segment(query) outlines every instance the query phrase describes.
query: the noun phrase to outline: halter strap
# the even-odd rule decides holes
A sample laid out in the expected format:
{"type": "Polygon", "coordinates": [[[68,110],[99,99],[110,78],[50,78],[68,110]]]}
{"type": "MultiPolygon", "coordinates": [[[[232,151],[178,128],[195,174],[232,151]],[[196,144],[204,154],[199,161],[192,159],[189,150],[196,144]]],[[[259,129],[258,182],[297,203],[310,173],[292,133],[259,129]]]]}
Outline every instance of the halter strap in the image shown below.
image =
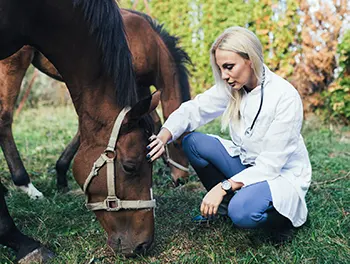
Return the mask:
{"type": "Polygon", "coordinates": [[[190,171],[188,166],[187,168],[176,162],[172,159],[170,157],[169,150],[167,145],[165,145],[165,152],[166,150],[165,155],[166,153],[165,159],[166,163],[170,164],[179,169],[183,171],[188,172],[190,171]]]}
{"type": "Polygon", "coordinates": [[[151,191],[151,200],[121,200],[116,196],[115,177],[114,171],[115,173],[114,161],[116,157],[115,147],[121,126],[126,114],[130,111],[131,107],[125,107],[119,114],[115,122],[109,141],[108,145],[106,149],[94,163],[92,169],[85,182],[83,186],[83,190],[86,196],[86,208],[93,211],[98,210],[114,211],[118,211],[122,209],[135,209],[133,210],[156,208],[156,202],[153,198],[153,195],[151,191]],[[101,202],[89,203],[89,196],[87,192],[89,185],[92,181],[94,177],[98,176],[98,172],[106,163],[107,169],[107,183],[108,195],[105,200],[101,202]],[[107,156],[112,152],[112,157],[107,156]]]}
{"type": "Polygon", "coordinates": [[[122,110],[119,114],[116,120],[112,131],[106,151],[109,151],[114,152],[116,143],[122,123],[126,115],[131,109],[130,107],[126,107],[122,109],[122,110]]]}

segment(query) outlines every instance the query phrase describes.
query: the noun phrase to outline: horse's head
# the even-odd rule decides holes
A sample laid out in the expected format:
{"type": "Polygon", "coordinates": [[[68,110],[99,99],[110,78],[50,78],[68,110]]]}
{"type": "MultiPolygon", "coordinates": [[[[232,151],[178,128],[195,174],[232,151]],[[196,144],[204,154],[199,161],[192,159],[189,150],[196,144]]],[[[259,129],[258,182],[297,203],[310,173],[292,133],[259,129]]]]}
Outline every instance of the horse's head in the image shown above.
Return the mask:
{"type": "Polygon", "coordinates": [[[0,60],[10,56],[19,50],[24,44],[24,38],[26,22],[27,17],[24,11],[28,3],[22,3],[18,0],[0,0],[0,56],[0,60]]]}
{"type": "Polygon", "coordinates": [[[154,212],[155,202],[152,196],[152,166],[146,159],[146,147],[148,144],[148,139],[152,132],[152,120],[147,120],[149,112],[155,109],[159,101],[159,91],[150,97],[139,102],[126,113],[124,118],[121,113],[117,120],[115,127],[121,125],[115,151],[114,150],[113,135],[115,138],[118,129],[114,129],[111,137],[109,146],[106,150],[95,163],[95,170],[98,171],[98,176],[86,179],[84,186],[84,191],[89,196],[89,201],[87,207],[95,212],[96,216],[108,235],[108,244],[114,250],[127,256],[131,256],[144,253],[150,248],[153,243],[154,235],[154,212]]]}

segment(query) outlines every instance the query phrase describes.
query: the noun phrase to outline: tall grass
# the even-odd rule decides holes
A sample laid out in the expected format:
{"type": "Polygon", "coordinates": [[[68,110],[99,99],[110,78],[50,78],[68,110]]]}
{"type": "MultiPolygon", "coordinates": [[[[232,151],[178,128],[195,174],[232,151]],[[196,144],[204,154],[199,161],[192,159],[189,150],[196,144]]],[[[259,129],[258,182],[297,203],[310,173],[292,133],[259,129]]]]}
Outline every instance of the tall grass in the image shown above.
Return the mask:
{"type": "MultiPolygon", "coordinates": [[[[155,247],[147,256],[129,259],[114,255],[106,245],[106,236],[93,214],[84,208],[84,197],[73,193],[61,194],[56,191],[54,164],[61,152],[76,132],[77,126],[76,115],[72,107],[50,108],[46,107],[24,111],[14,124],[14,135],[24,162],[33,182],[46,196],[45,200],[33,201],[13,187],[4,157],[0,157],[0,177],[10,191],[6,199],[10,212],[19,228],[24,232],[39,240],[57,254],[51,263],[272,263],[349,263],[350,257],[350,181],[348,176],[350,171],[350,130],[346,127],[332,129],[319,124],[317,120],[304,125],[303,135],[309,151],[313,169],[313,183],[307,196],[309,218],[306,224],[295,232],[292,239],[284,243],[277,243],[266,234],[260,231],[239,230],[233,227],[229,220],[222,219],[210,225],[199,226],[190,221],[191,217],[199,213],[199,204],[205,192],[193,172],[186,184],[176,188],[172,187],[169,170],[160,161],[155,163],[154,174],[154,190],[158,205],[156,212],[156,228],[155,247]]],[[[14,253],[8,248],[0,247],[0,263],[14,263],[14,253]]],[[[201,129],[203,133],[220,133],[219,122],[214,122],[201,129]]],[[[74,190],[78,188],[70,172],[69,177],[70,188],[74,190]]]]}

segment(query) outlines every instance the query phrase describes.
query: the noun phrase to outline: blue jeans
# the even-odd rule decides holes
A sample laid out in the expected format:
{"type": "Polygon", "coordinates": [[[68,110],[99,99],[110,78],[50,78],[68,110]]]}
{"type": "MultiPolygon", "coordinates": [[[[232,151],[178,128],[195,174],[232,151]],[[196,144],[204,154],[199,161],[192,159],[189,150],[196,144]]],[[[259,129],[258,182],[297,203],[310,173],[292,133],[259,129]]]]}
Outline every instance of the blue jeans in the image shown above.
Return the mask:
{"type": "MultiPolygon", "coordinates": [[[[228,215],[236,226],[243,228],[255,228],[274,225],[278,222],[286,221],[286,218],[278,213],[273,206],[271,194],[268,182],[264,181],[262,182],[256,183],[243,188],[237,191],[230,201],[228,208],[228,215]]],[[[194,132],[185,136],[182,143],[183,149],[191,164],[196,169],[203,169],[210,164],[214,165],[218,170],[224,174],[227,179],[247,168],[247,166],[243,165],[238,156],[231,157],[218,139],[198,132],[194,132]]]]}

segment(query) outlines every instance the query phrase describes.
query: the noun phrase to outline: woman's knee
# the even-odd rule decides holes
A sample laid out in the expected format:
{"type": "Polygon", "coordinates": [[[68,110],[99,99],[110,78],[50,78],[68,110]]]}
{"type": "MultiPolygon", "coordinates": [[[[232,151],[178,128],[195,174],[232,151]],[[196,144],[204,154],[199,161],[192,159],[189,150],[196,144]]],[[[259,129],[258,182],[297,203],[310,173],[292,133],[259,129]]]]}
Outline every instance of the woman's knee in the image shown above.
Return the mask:
{"type": "Polygon", "coordinates": [[[229,204],[228,211],[228,215],[233,223],[235,225],[239,227],[244,227],[249,219],[249,214],[242,205],[242,204],[232,199],[229,204]]]}
{"type": "Polygon", "coordinates": [[[259,212],[253,208],[244,205],[244,201],[241,201],[233,199],[230,202],[228,210],[228,215],[235,226],[242,228],[257,228],[263,224],[265,222],[266,218],[264,213],[259,212]]]}
{"type": "Polygon", "coordinates": [[[260,227],[265,223],[263,215],[259,213],[239,212],[234,212],[228,214],[233,224],[239,228],[252,229],[260,227]]]}
{"type": "Polygon", "coordinates": [[[201,141],[200,137],[204,134],[197,132],[192,132],[184,137],[182,141],[182,145],[183,149],[187,156],[191,155],[191,153],[195,152],[198,146],[198,142],[199,144],[201,141]]]}
{"type": "Polygon", "coordinates": [[[190,133],[183,137],[182,142],[182,144],[183,148],[187,148],[196,144],[198,136],[198,134],[202,134],[198,132],[193,132],[191,133],[190,133]]]}

